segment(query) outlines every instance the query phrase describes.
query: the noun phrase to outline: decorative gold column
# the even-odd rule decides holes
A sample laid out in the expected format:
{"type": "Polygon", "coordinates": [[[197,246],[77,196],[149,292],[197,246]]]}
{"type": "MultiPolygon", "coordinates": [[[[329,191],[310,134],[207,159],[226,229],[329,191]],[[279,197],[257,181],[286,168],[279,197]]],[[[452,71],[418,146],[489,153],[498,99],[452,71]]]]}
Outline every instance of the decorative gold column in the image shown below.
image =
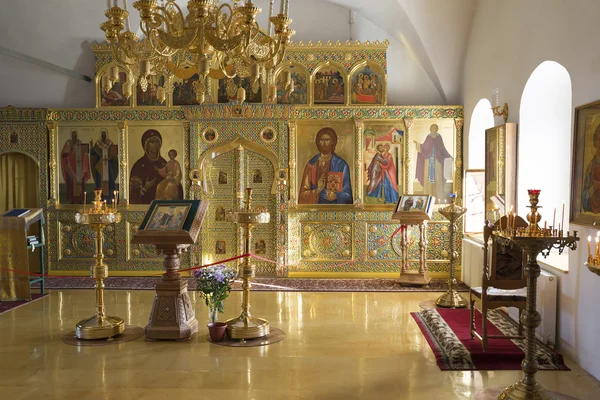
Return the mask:
{"type": "Polygon", "coordinates": [[[123,333],[125,327],[123,319],[115,316],[107,316],[105,312],[103,291],[104,293],[104,280],[108,275],[108,265],[104,263],[103,244],[103,230],[107,225],[120,222],[121,216],[115,208],[107,207],[106,202],[102,200],[102,189],[95,189],[95,199],[92,203],[94,207],[86,210],[85,204],[83,213],[76,213],[75,218],[76,222],[80,224],[88,224],[94,231],[96,235],[96,252],[94,256],[96,262],[92,269],[92,276],[96,281],[95,289],[96,291],[96,305],[97,311],[95,315],[88,319],[80,321],[76,326],[75,335],[80,339],[105,339],[113,337],[123,333]]]}
{"type": "Polygon", "coordinates": [[[49,170],[49,188],[48,192],[49,196],[48,205],[51,207],[56,207],[57,203],[58,194],[57,173],[57,161],[56,163],[57,155],[57,122],[53,121],[54,122],[47,122],[48,135],[49,151],[49,164],[48,162],[49,170]]]}
{"type": "Polygon", "coordinates": [[[449,229],[450,251],[449,255],[450,265],[450,276],[448,280],[448,291],[439,297],[436,302],[436,305],[440,307],[453,308],[466,308],[469,302],[461,296],[456,289],[456,280],[455,275],[456,259],[458,258],[458,254],[455,249],[455,234],[458,229],[457,223],[467,210],[455,204],[456,197],[453,193],[451,197],[450,204],[447,206],[439,209],[440,214],[450,221],[449,229]]]}
{"type": "Polygon", "coordinates": [[[297,121],[288,121],[289,137],[288,143],[289,147],[288,151],[289,157],[289,166],[288,170],[289,172],[289,185],[290,189],[289,202],[289,207],[294,209],[297,205],[297,196],[298,190],[296,183],[296,169],[297,159],[296,161],[297,121]]]}
{"type": "Polygon", "coordinates": [[[121,163],[120,162],[119,184],[119,205],[127,206],[128,202],[127,194],[128,192],[128,170],[127,172],[128,159],[127,155],[128,153],[126,135],[127,137],[127,121],[121,121],[117,123],[119,131],[119,150],[121,153],[120,157],[121,163]]]}
{"type": "Polygon", "coordinates": [[[455,144],[456,142],[455,153],[454,171],[453,182],[453,192],[458,196],[456,201],[460,204],[461,203],[462,189],[462,171],[463,163],[462,142],[463,133],[464,119],[455,119],[454,122],[456,130],[456,137],[455,144]]]}
{"type": "Polygon", "coordinates": [[[355,167],[356,182],[360,183],[355,185],[354,204],[356,208],[363,208],[363,191],[364,189],[362,183],[364,178],[363,177],[364,170],[363,167],[363,148],[362,150],[363,143],[364,121],[359,119],[355,119],[354,122],[356,132],[355,149],[357,156],[357,161],[355,167]]]}
{"type": "MultiPolygon", "coordinates": [[[[238,275],[241,267],[241,275],[243,282],[242,286],[243,292],[242,311],[240,316],[227,321],[227,332],[230,337],[236,339],[251,339],[265,336],[270,333],[270,326],[268,321],[264,319],[252,316],[250,312],[250,293],[251,285],[250,281],[255,275],[255,265],[251,263],[249,257],[246,257],[238,268],[238,275]]],[[[262,207],[252,208],[251,204],[252,188],[246,188],[247,196],[244,207],[227,213],[227,220],[238,224],[243,229],[244,245],[244,254],[250,253],[251,241],[251,230],[256,224],[269,223],[270,215],[268,211],[262,207]]]]}
{"type": "Polygon", "coordinates": [[[412,159],[412,151],[410,146],[408,145],[412,143],[412,131],[413,119],[408,118],[404,118],[404,123],[406,130],[406,135],[405,146],[407,146],[406,154],[405,169],[405,177],[404,177],[406,184],[405,193],[413,193],[413,183],[415,175],[412,159]]]}

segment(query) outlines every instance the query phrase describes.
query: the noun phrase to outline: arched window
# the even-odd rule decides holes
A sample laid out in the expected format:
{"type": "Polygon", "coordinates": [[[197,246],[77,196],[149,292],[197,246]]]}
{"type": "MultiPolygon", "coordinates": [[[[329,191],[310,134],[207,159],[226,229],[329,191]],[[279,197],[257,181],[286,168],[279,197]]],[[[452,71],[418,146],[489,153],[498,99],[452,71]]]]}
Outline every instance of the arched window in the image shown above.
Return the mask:
{"type": "Polygon", "coordinates": [[[494,126],[494,118],[490,101],[483,97],[475,106],[472,113],[468,137],[468,169],[485,169],[485,130],[494,126]]]}
{"type": "MultiPolygon", "coordinates": [[[[553,61],[545,61],[534,70],[526,84],[521,98],[518,154],[518,199],[519,215],[527,215],[529,209],[525,206],[529,205],[527,189],[541,189],[540,201],[542,218],[541,223],[550,225],[554,222],[557,227],[563,222],[563,203],[564,205],[564,223],[563,230],[569,230],[570,186],[572,139],[571,129],[572,107],[572,91],[570,75],[562,65],[553,61]],[[553,217],[555,208],[557,217],[553,217]]],[[[551,264],[562,268],[567,266],[567,260],[564,256],[564,262],[549,261],[551,264]]]]}

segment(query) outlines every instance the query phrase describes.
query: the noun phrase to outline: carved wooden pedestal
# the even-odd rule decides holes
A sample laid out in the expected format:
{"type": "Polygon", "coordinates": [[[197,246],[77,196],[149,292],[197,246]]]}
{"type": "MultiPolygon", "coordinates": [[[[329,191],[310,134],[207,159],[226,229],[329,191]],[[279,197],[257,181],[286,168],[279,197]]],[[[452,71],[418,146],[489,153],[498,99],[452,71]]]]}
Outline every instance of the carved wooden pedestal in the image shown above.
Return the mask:
{"type": "Polygon", "coordinates": [[[408,252],[408,228],[402,230],[401,235],[402,266],[401,270],[401,274],[398,280],[399,284],[410,285],[428,285],[432,278],[429,276],[426,261],[426,250],[427,246],[426,229],[426,221],[422,221],[418,224],[420,233],[419,246],[419,252],[420,256],[419,261],[419,271],[409,271],[408,252]]]}
{"type": "Polygon", "coordinates": [[[156,294],[150,317],[149,323],[145,329],[146,338],[154,340],[187,340],[194,334],[198,332],[198,322],[195,317],[194,309],[191,303],[187,289],[187,280],[183,280],[178,272],[180,264],[179,254],[190,245],[173,245],[171,246],[157,246],[157,250],[164,255],[164,265],[166,272],[163,276],[161,281],[156,284],[156,294]]]}

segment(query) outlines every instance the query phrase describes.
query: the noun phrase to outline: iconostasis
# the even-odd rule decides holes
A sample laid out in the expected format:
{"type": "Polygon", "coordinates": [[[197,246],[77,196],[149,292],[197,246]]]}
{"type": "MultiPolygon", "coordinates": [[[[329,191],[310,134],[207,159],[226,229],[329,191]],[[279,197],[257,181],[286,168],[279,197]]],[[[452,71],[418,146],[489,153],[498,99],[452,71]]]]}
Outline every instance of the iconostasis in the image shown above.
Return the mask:
{"type": "MultiPolygon", "coordinates": [[[[400,235],[394,235],[399,225],[390,219],[399,196],[406,193],[435,195],[436,209],[448,199],[451,192],[462,194],[462,106],[387,106],[386,43],[291,44],[285,60],[264,83],[224,78],[205,88],[198,88],[196,68],[183,60],[173,67],[173,78],[151,76],[127,97],[122,94],[122,83],[130,79],[124,71],[110,90],[102,91],[100,83],[112,58],[105,44],[93,44],[96,55],[97,108],[89,109],[26,109],[10,107],[0,109],[0,153],[21,152],[30,155],[40,165],[42,207],[46,209],[48,246],[47,264],[51,274],[89,275],[90,259],[95,252],[92,232],[87,226],[75,224],[74,214],[93,199],[93,188],[101,188],[108,207],[117,202],[123,217],[122,223],[105,228],[104,252],[113,275],[148,275],[162,270],[162,261],[151,246],[129,244],[152,200],[208,199],[209,207],[197,245],[183,258],[184,265],[197,265],[231,258],[243,253],[241,235],[235,224],[225,221],[225,213],[241,203],[245,187],[253,187],[253,204],[265,207],[271,214],[271,222],[253,229],[251,252],[272,262],[256,260],[257,273],[266,276],[378,276],[397,277],[400,270],[400,235]],[[236,98],[240,86],[247,90],[244,103],[236,98]],[[197,105],[198,90],[202,90],[205,102],[197,105]],[[167,97],[161,103],[159,93],[164,89],[167,97]]],[[[427,227],[429,272],[434,277],[448,277],[448,223],[437,211],[427,227]]],[[[419,269],[418,228],[409,228],[409,256],[413,269],[419,269]]]]}

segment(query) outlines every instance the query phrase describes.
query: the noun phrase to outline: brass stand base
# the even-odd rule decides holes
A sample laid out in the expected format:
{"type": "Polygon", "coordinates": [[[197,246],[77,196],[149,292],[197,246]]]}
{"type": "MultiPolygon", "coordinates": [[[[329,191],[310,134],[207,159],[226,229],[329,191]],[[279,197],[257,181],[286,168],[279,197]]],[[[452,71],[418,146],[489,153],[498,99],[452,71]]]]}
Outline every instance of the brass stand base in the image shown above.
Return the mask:
{"type": "Polygon", "coordinates": [[[264,319],[255,317],[245,317],[241,316],[227,321],[227,332],[228,336],[234,339],[252,339],[267,336],[270,332],[270,326],[268,321],[264,319]]]}
{"type": "Polygon", "coordinates": [[[532,387],[528,387],[522,380],[516,384],[506,388],[498,398],[498,400],[551,400],[555,398],[538,383],[534,383],[536,384],[532,387]]]}
{"type": "Polygon", "coordinates": [[[76,326],[75,334],[78,339],[91,340],[111,338],[122,334],[125,328],[124,320],[118,317],[110,316],[105,317],[104,321],[100,322],[95,314],[94,316],[86,320],[80,321],[76,326]]]}
{"type": "Polygon", "coordinates": [[[440,307],[449,308],[466,308],[468,305],[468,301],[461,296],[455,289],[450,289],[445,293],[438,298],[436,302],[436,306],[440,307]]]}
{"type": "Polygon", "coordinates": [[[147,339],[163,340],[185,340],[190,338],[194,334],[198,332],[198,321],[196,320],[187,289],[187,282],[179,278],[171,280],[164,279],[156,284],[156,294],[153,305],[149,323],[145,328],[145,332],[147,339]]]}
{"type": "Polygon", "coordinates": [[[398,280],[399,284],[420,285],[428,285],[432,279],[427,272],[423,273],[415,272],[403,272],[398,280]]]}

